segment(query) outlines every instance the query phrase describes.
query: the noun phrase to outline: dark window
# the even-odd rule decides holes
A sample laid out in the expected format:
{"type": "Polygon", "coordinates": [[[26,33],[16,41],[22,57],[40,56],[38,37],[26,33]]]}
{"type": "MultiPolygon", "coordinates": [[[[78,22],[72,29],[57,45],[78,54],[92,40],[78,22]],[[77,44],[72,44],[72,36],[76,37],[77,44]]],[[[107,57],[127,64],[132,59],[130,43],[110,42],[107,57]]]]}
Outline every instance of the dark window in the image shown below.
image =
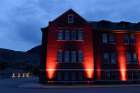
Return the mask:
{"type": "Polygon", "coordinates": [[[103,63],[106,64],[116,64],[116,59],[117,61],[116,57],[116,53],[114,52],[105,52],[103,55],[103,63]]]}
{"type": "Polygon", "coordinates": [[[110,44],[114,44],[115,42],[115,35],[113,34],[109,34],[109,42],[110,44]]]}
{"type": "Polygon", "coordinates": [[[83,31],[79,30],[78,33],[78,40],[83,40],[83,31]]]}
{"type": "Polygon", "coordinates": [[[111,61],[111,64],[116,64],[117,59],[116,58],[116,53],[112,52],[114,53],[111,53],[110,57],[111,61]]]}
{"type": "Polygon", "coordinates": [[[77,39],[76,36],[76,31],[71,31],[71,40],[76,40],[77,39]]]}
{"type": "Polygon", "coordinates": [[[76,60],[77,56],[76,51],[71,51],[71,61],[72,63],[76,63],[76,60]]]}
{"type": "Polygon", "coordinates": [[[63,51],[62,50],[58,50],[57,59],[58,57],[58,61],[60,64],[63,60],[63,51]]]}
{"type": "Polygon", "coordinates": [[[135,35],[134,34],[130,34],[130,42],[129,40],[130,44],[134,44],[135,42],[135,35]]]}
{"type": "Polygon", "coordinates": [[[127,60],[128,64],[137,64],[137,57],[136,53],[128,51],[126,55],[127,55],[127,60]]]}
{"type": "Polygon", "coordinates": [[[107,33],[103,33],[102,36],[102,42],[104,43],[108,43],[108,37],[107,33]]]}
{"type": "Polygon", "coordinates": [[[58,50],[57,57],[58,63],[63,63],[61,62],[68,63],[82,63],[83,61],[83,52],[80,50],[76,51],[78,50],[69,50],[61,51],[63,50],[58,50]],[[63,59],[64,59],[64,60],[63,61],[63,59]]]}
{"type": "Polygon", "coordinates": [[[65,31],[65,40],[70,40],[70,31],[65,31]]]}
{"type": "Polygon", "coordinates": [[[65,70],[64,75],[64,79],[65,81],[69,81],[69,72],[66,72],[65,70]]]}
{"type": "Polygon", "coordinates": [[[83,53],[80,49],[78,52],[78,62],[81,63],[82,63],[83,59],[83,53]]]}
{"type": "Polygon", "coordinates": [[[77,73],[75,72],[71,72],[71,80],[73,81],[77,80],[76,79],[77,74],[76,76],[77,73]]]}
{"type": "Polygon", "coordinates": [[[65,52],[64,50],[64,61],[65,63],[69,63],[70,61],[70,51],[66,50],[65,52]]]}
{"type": "Polygon", "coordinates": [[[61,81],[62,79],[62,72],[57,72],[57,77],[56,77],[58,81],[61,81]]]}
{"type": "Polygon", "coordinates": [[[110,80],[111,78],[111,72],[109,71],[105,71],[104,73],[105,77],[104,75],[105,79],[106,80],[110,80]]]}
{"type": "Polygon", "coordinates": [[[74,31],[66,30],[61,30],[59,31],[57,36],[57,40],[67,40],[65,41],[74,40],[83,40],[83,31],[80,29],[76,30],[72,30],[74,31]]]}
{"type": "Polygon", "coordinates": [[[64,36],[63,31],[59,31],[58,34],[58,40],[63,40],[64,38],[64,36]]]}
{"type": "Polygon", "coordinates": [[[72,15],[68,15],[68,23],[74,23],[74,16],[72,15]]]}
{"type": "Polygon", "coordinates": [[[109,54],[108,53],[104,53],[103,56],[103,63],[105,64],[109,64],[109,54]]]}
{"type": "Polygon", "coordinates": [[[134,44],[135,42],[135,35],[133,34],[125,34],[124,37],[124,43],[127,44],[134,44]]]}

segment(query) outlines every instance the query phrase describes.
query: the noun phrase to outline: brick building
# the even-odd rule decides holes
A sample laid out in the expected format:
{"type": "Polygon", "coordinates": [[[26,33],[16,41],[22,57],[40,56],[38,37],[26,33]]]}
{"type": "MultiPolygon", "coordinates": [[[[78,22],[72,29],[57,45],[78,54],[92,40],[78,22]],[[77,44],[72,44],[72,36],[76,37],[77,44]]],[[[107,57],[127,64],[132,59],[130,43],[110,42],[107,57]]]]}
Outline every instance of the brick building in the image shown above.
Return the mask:
{"type": "Polygon", "coordinates": [[[89,83],[110,83],[117,82],[121,83],[128,82],[135,82],[140,80],[140,39],[140,23],[135,23],[123,22],[115,23],[108,21],[103,20],[98,22],[92,21],[89,22],[82,17],[74,11],[70,9],[60,16],[54,20],[50,22],[48,26],[42,29],[42,47],[40,73],[40,83],[49,83],[51,84],[56,83],[60,84],[69,83],[79,84],[80,83],[84,84],[89,83]]]}

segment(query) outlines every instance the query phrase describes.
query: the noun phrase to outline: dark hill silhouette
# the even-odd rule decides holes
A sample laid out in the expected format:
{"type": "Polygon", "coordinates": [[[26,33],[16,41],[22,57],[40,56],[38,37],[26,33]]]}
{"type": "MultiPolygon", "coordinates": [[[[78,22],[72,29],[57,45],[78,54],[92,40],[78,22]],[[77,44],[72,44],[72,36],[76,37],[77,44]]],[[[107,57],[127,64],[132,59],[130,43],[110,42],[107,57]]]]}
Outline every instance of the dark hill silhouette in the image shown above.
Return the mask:
{"type": "MultiPolygon", "coordinates": [[[[38,47],[35,47],[25,52],[21,51],[17,51],[6,49],[0,48],[0,70],[3,70],[9,68],[15,69],[19,69],[23,70],[30,71],[34,72],[35,71],[34,69],[39,69],[40,57],[40,50],[41,46],[36,46],[38,47]]],[[[39,70],[35,70],[37,71],[39,70]]]]}

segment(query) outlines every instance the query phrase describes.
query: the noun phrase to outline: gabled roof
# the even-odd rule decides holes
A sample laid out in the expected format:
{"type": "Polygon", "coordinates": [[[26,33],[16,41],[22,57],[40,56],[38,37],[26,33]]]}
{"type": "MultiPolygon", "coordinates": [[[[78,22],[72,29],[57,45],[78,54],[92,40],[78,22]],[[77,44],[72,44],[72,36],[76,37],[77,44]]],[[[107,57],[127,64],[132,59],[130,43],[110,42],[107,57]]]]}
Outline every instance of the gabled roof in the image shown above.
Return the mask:
{"type": "Polygon", "coordinates": [[[56,18],[56,19],[51,22],[53,23],[60,24],[61,23],[65,23],[66,25],[67,21],[67,16],[70,15],[74,15],[75,19],[75,23],[81,23],[81,24],[85,23],[83,24],[88,23],[85,19],[73,10],[71,9],[69,9],[69,10],[65,12],[61,15],[56,18]]]}

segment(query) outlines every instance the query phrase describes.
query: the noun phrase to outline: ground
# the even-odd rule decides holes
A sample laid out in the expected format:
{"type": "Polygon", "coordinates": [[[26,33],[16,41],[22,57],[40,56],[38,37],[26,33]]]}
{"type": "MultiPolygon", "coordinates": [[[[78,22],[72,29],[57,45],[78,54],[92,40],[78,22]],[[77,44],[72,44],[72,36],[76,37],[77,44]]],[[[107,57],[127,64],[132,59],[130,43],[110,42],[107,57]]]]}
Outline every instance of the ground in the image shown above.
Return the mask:
{"type": "Polygon", "coordinates": [[[0,92],[3,93],[140,93],[140,85],[122,86],[95,86],[85,87],[81,86],[73,87],[68,86],[63,87],[53,86],[54,87],[50,86],[50,87],[40,85],[37,78],[25,78],[23,79],[0,79],[0,92]]]}

